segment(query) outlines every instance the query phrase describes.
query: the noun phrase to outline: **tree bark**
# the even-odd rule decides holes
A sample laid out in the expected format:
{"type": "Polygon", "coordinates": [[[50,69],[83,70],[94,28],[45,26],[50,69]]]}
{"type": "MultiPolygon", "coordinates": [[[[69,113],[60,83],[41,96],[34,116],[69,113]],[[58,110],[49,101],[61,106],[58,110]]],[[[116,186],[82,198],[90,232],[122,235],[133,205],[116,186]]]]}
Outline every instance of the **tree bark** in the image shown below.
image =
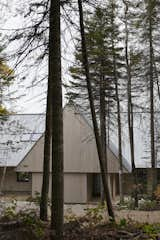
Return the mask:
{"type": "Polygon", "coordinates": [[[114,39],[115,41],[114,23],[114,6],[113,1],[111,2],[112,6],[112,13],[111,20],[112,32],[111,36],[112,48],[113,68],[114,79],[115,89],[115,94],[117,106],[117,115],[118,133],[118,149],[119,167],[119,184],[120,196],[120,200],[121,204],[124,200],[123,191],[123,185],[122,178],[123,170],[122,153],[122,137],[121,122],[120,105],[119,92],[118,85],[117,68],[116,57],[115,50],[115,46],[114,39]]]}
{"type": "MultiPolygon", "coordinates": [[[[150,83],[150,128],[151,146],[151,168],[153,169],[152,173],[154,174],[155,171],[153,170],[156,168],[155,151],[155,137],[154,120],[154,87],[153,70],[153,66],[154,62],[153,55],[153,39],[152,18],[152,6],[150,5],[150,1],[148,1],[148,5],[149,13],[148,11],[149,17],[149,61],[150,67],[149,71],[150,83]]],[[[152,196],[153,196],[156,185],[156,180],[155,182],[154,177],[153,175],[152,190],[152,196]]]]}
{"type": "Polygon", "coordinates": [[[109,216],[113,219],[114,219],[114,214],[111,200],[108,185],[108,181],[106,177],[105,169],[104,164],[105,158],[102,147],[100,138],[98,126],[96,116],[92,90],[90,78],[89,67],[87,52],[85,34],[84,27],[83,14],[82,1],[80,0],[78,0],[79,13],[80,21],[81,40],[82,48],[82,54],[83,62],[86,78],[88,93],[90,106],[92,118],[93,125],[95,137],[97,148],[100,166],[102,178],[103,185],[105,197],[108,209],[109,216]]]}
{"type": "Polygon", "coordinates": [[[131,79],[132,81],[131,74],[131,66],[129,61],[128,44],[128,22],[128,6],[127,1],[123,0],[123,2],[125,6],[125,55],[127,74],[127,86],[128,104],[128,128],[129,136],[130,148],[131,162],[133,178],[134,183],[135,187],[134,200],[135,200],[134,205],[135,203],[135,207],[138,207],[138,201],[137,190],[136,190],[138,182],[137,181],[137,173],[135,164],[134,149],[134,139],[133,120],[133,107],[132,103],[131,84],[131,79]]]}
{"type": "Polygon", "coordinates": [[[7,169],[7,166],[5,166],[4,168],[3,166],[2,179],[1,177],[0,188],[0,194],[2,194],[3,190],[4,183],[7,169]]]}
{"type": "Polygon", "coordinates": [[[51,89],[49,79],[48,80],[48,88],[47,97],[46,116],[45,128],[44,145],[44,153],[43,172],[43,178],[41,195],[40,210],[40,219],[44,221],[47,221],[48,215],[48,210],[47,212],[48,206],[48,198],[49,188],[50,170],[50,163],[51,145],[51,89]]]}
{"type": "MultiPolygon", "coordinates": [[[[108,174],[107,161],[107,157],[106,140],[106,112],[105,95],[105,86],[104,82],[103,67],[103,62],[101,65],[102,68],[100,80],[100,132],[102,148],[104,156],[104,165],[106,173],[106,177],[108,178],[108,174]]],[[[102,183],[101,196],[101,203],[104,204],[104,192],[103,185],[102,183]]]]}
{"type": "Polygon", "coordinates": [[[118,82],[116,70],[116,59],[114,45],[113,38],[112,41],[112,45],[113,63],[114,80],[115,86],[115,94],[117,106],[117,116],[118,134],[118,148],[119,166],[119,180],[120,198],[120,199],[121,204],[124,200],[123,191],[123,187],[122,178],[123,170],[122,153],[122,136],[121,123],[120,106],[119,93],[118,86],[118,82]]]}
{"type": "Polygon", "coordinates": [[[50,17],[49,40],[49,81],[53,85],[51,86],[52,94],[52,190],[51,203],[52,201],[51,210],[51,227],[53,231],[53,240],[59,240],[63,239],[63,217],[64,199],[63,194],[64,196],[63,170],[63,119],[62,96],[62,91],[61,68],[61,56],[60,23],[60,0],[51,0],[50,11],[50,17]]]}

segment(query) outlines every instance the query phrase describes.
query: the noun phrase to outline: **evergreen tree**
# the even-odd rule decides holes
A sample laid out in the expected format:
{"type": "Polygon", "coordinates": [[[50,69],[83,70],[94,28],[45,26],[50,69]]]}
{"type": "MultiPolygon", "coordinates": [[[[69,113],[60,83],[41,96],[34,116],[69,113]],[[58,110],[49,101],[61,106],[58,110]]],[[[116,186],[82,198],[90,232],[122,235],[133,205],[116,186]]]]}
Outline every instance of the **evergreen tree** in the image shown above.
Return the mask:
{"type": "Polygon", "coordinates": [[[160,18],[159,11],[160,5],[159,1],[155,0],[144,0],[138,2],[136,8],[137,12],[139,12],[139,18],[137,22],[137,26],[140,33],[137,34],[141,49],[143,50],[143,54],[144,58],[143,63],[143,74],[141,74],[141,81],[145,81],[146,85],[146,89],[149,94],[149,98],[147,98],[147,106],[149,110],[150,114],[150,143],[151,161],[152,191],[152,196],[155,189],[156,183],[156,157],[155,152],[156,146],[155,120],[156,122],[155,116],[156,118],[155,112],[159,104],[157,102],[159,90],[158,76],[159,74],[159,53],[158,48],[159,42],[158,40],[160,36],[159,31],[159,22],[160,18]]]}
{"type": "MultiPolygon", "coordinates": [[[[121,173],[123,169],[122,162],[121,129],[120,100],[119,87],[122,87],[122,76],[121,72],[124,67],[124,62],[122,54],[122,47],[119,47],[119,41],[121,41],[118,24],[116,20],[116,12],[118,7],[113,1],[109,1],[105,7],[98,6],[94,13],[85,23],[86,29],[86,33],[88,57],[89,64],[90,68],[91,82],[93,90],[94,100],[96,102],[96,106],[97,112],[100,116],[100,120],[101,134],[104,143],[103,146],[106,146],[106,117],[108,116],[107,112],[108,108],[110,112],[115,111],[117,112],[118,142],[118,146],[120,165],[121,173]]],[[[86,86],[84,82],[84,71],[80,64],[82,60],[80,49],[78,46],[75,56],[76,61],[74,66],[70,69],[73,79],[70,83],[69,87],[70,91],[68,93],[69,98],[75,99],[80,102],[86,103],[87,98],[86,91],[86,86]]],[[[122,189],[122,182],[120,177],[120,189],[122,189]]],[[[121,200],[123,200],[122,191],[121,192],[121,200]]],[[[109,137],[109,131],[108,134],[109,137]]]]}
{"type": "Polygon", "coordinates": [[[83,9],[81,0],[78,0],[78,4],[80,21],[81,45],[82,43],[82,61],[85,72],[86,81],[87,85],[88,97],[90,105],[91,112],[93,125],[94,132],[97,148],[101,173],[102,180],[104,191],[109,216],[114,220],[115,218],[111,200],[108,185],[108,179],[106,175],[105,162],[105,154],[104,149],[102,145],[102,139],[100,139],[99,133],[97,120],[95,110],[94,101],[91,83],[90,79],[90,72],[89,68],[88,55],[86,45],[86,41],[84,28],[83,13],[83,9]]]}

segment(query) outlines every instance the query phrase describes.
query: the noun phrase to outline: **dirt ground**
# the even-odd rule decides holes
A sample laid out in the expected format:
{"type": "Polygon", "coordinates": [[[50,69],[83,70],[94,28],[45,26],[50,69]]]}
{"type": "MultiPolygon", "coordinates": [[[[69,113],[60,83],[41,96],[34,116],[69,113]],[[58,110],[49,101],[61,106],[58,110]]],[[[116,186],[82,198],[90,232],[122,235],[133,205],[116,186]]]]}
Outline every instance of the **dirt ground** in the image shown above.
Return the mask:
{"type": "Polygon", "coordinates": [[[147,223],[151,224],[156,223],[160,223],[160,211],[146,211],[130,210],[120,210],[115,212],[116,216],[116,219],[119,220],[124,218],[130,220],[141,223],[147,223]]]}
{"type": "MultiPolygon", "coordinates": [[[[160,223],[160,216],[160,211],[146,211],[124,210],[116,210],[115,212],[117,223],[110,223],[106,221],[100,224],[99,223],[94,226],[90,224],[93,223],[89,217],[87,221],[86,209],[91,208],[97,207],[97,204],[88,204],[90,205],[82,204],[65,204],[64,208],[65,215],[73,216],[73,219],[71,218],[69,223],[65,223],[64,240],[121,240],[125,239],[132,240],[130,239],[142,240],[146,239],[147,240],[160,240],[160,224],[156,228],[156,232],[154,232],[156,224],[154,223],[160,223]],[[147,223],[146,229],[149,233],[145,232],[143,228],[140,228],[140,224],[136,224],[137,222],[142,223],[147,223]],[[81,217],[73,220],[75,216],[81,217]],[[148,227],[148,223],[153,225],[148,227]],[[128,220],[125,223],[124,219],[128,220]],[[124,225],[120,226],[122,222],[124,225]],[[149,235],[147,234],[152,233],[149,235]]],[[[46,235],[42,238],[37,238],[37,237],[32,229],[20,225],[12,225],[8,228],[2,223],[2,227],[0,223],[0,240],[10,240],[14,239],[19,240],[49,240],[51,232],[48,223],[47,224],[45,229],[46,235]]],[[[22,201],[16,201],[16,210],[18,211],[24,209],[35,209],[38,213],[39,209],[36,204],[28,202],[22,201]]],[[[0,204],[0,208],[7,207],[13,204],[11,202],[1,201],[0,204]]],[[[105,220],[109,219],[105,211],[103,211],[103,216],[105,220]]]]}
{"type": "MultiPolygon", "coordinates": [[[[128,210],[115,210],[116,220],[118,221],[124,218],[130,220],[137,222],[144,223],[149,223],[151,224],[156,223],[160,223],[160,211],[148,211],[128,210]]],[[[89,208],[93,208],[97,207],[97,206],[96,202],[95,204],[65,204],[64,207],[64,211],[65,215],[74,215],[80,217],[85,215],[86,214],[86,210],[85,209],[89,208]]],[[[39,210],[38,206],[34,203],[32,202],[24,201],[20,198],[17,202],[16,200],[16,206],[17,211],[25,209],[35,209],[36,211],[40,211],[39,210]]],[[[5,207],[11,206],[13,203],[13,199],[15,198],[6,197],[8,198],[0,198],[0,212],[5,207]]],[[[108,220],[107,219],[108,217],[106,212],[104,210],[104,219],[108,220]]]]}
{"type": "MultiPolygon", "coordinates": [[[[148,211],[130,210],[115,210],[115,212],[116,220],[119,221],[124,218],[124,219],[131,220],[135,222],[143,223],[147,223],[151,224],[156,223],[160,223],[160,211],[148,211]]],[[[79,204],[76,204],[72,205],[65,205],[65,213],[67,214],[72,213],[79,217],[85,215],[86,211],[84,210],[87,208],[93,208],[97,206],[96,204],[92,205],[85,205],[79,204]]],[[[104,211],[104,218],[107,220],[108,217],[106,213],[104,211]]]]}

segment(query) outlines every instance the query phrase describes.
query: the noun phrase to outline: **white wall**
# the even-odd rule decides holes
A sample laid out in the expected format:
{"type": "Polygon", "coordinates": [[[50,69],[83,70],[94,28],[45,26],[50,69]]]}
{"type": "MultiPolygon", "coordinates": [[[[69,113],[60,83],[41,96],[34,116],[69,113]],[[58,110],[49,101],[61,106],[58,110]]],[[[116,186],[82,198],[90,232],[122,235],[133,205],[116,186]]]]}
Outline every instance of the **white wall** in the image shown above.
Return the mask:
{"type": "MultiPolygon", "coordinates": [[[[73,107],[66,107],[63,112],[64,124],[64,172],[67,173],[77,172],[78,173],[99,173],[99,164],[97,150],[92,128],[88,124],[82,115],[78,114],[73,107]]],[[[43,136],[35,145],[22,162],[18,165],[17,170],[18,171],[42,172],[43,166],[43,158],[44,140],[43,136]]],[[[108,172],[118,172],[119,166],[118,160],[114,154],[108,149],[108,172]]]]}
{"type": "MultiPolygon", "coordinates": [[[[64,175],[64,202],[67,203],[86,203],[87,201],[87,175],[85,174],[72,174],[74,173],[68,174],[69,173],[65,174],[64,175]]],[[[42,180],[42,173],[33,173],[32,176],[32,196],[35,196],[35,192],[41,192],[42,180]]],[[[49,196],[51,196],[51,184],[50,187],[49,196]]],[[[50,183],[51,181],[51,175],[50,177],[50,183]]]]}

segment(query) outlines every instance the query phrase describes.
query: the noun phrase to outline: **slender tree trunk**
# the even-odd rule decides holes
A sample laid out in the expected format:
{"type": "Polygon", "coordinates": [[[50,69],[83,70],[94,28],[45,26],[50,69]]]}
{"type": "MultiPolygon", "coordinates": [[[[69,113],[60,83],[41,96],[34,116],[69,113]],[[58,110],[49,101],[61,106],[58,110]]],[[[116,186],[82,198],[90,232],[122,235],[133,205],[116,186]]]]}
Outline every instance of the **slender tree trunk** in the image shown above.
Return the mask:
{"type": "MultiPolygon", "coordinates": [[[[105,160],[104,165],[106,173],[106,177],[108,178],[108,174],[107,161],[107,157],[106,140],[106,112],[105,95],[104,79],[103,72],[103,68],[102,71],[100,79],[100,131],[101,141],[103,153],[105,157],[105,160]]],[[[101,193],[101,203],[104,204],[104,191],[103,186],[102,184],[101,193]]],[[[103,62],[102,65],[103,67],[103,62]]]]}
{"type": "Polygon", "coordinates": [[[108,185],[108,181],[106,176],[104,164],[105,158],[103,151],[99,134],[98,126],[96,116],[94,104],[93,97],[92,89],[90,79],[89,66],[87,52],[85,34],[84,29],[83,14],[82,1],[80,0],[78,0],[79,13],[80,19],[80,28],[81,34],[82,52],[83,62],[86,78],[88,93],[90,105],[91,112],[93,125],[95,137],[99,159],[100,166],[102,178],[103,185],[105,197],[108,209],[109,216],[113,218],[111,219],[114,219],[114,214],[111,200],[108,185]]]}
{"type": "Polygon", "coordinates": [[[118,132],[118,149],[119,165],[119,181],[120,197],[120,202],[122,203],[124,201],[123,190],[123,185],[122,178],[123,170],[122,153],[122,138],[121,123],[120,106],[119,94],[118,85],[118,81],[116,71],[116,60],[114,47],[114,43],[112,42],[113,65],[114,78],[115,86],[115,91],[117,106],[117,116],[118,132]]]}
{"type": "MultiPolygon", "coordinates": [[[[122,153],[122,137],[121,122],[120,105],[119,92],[118,85],[117,68],[116,60],[115,49],[114,38],[115,40],[114,27],[114,8],[112,5],[112,15],[111,19],[112,29],[112,40],[111,38],[112,43],[112,47],[113,65],[114,82],[115,84],[115,94],[117,105],[117,115],[118,133],[118,148],[119,166],[119,180],[120,198],[120,199],[121,204],[124,200],[123,191],[123,185],[122,178],[123,170],[122,153]]],[[[113,2],[112,3],[113,5],[113,2]]]]}
{"type": "MultiPolygon", "coordinates": [[[[50,170],[50,163],[51,145],[51,89],[49,81],[48,82],[48,88],[47,97],[46,116],[45,128],[44,145],[44,153],[43,172],[43,178],[41,195],[40,210],[40,219],[46,221],[47,221],[48,213],[47,211],[48,207],[48,196],[49,188],[50,170]]],[[[50,80],[49,78],[48,80],[50,80]]]]}
{"type": "Polygon", "coordinates": [[[51,213],[51,227],[53,230],[54,235],[52,239],[59,240],[63,239],[63,218],[64,198],[63,196],[64,192],[63,187],[64,189],[63,176],[63,119],[62,96],[62,92],[61,69],[61,61],[60,26],[60,0],[51,0],[50,11],[50,15],[49,48],[49,80],[52,84],[51,88],[52,92],[52,193],[51,200],[52,198],[51,213]]]}
{"type": "Polygon", "coordinates": [[[110,104],[108,99],[107,112],[107,116],[108,120],[107,123],[108,127],[107,134],[107,145],[109,149],[110,145],[110,104]]]}
{"type": "Polygon", "coordinates": [[[148,1],[149,7],[148,6],[149,12],[149,42],[150,46],[149,50],[150,58],[150,69],[149,73],[150,79],[150,128],[151,146],[151,156],[152,180],[152,196],[153,196],[156,185],[155,168],[156,170],[155,152],[155,137],[154,120],[154,90],[153,67],[153,42],[152,37],[153,33],[152,26],[152,9],[149,2],[148,1]]]}
{"type": "Polygon", "coordinates": [[[4,168],[3,166],[2,179],[1,177],[0,188],[0,193],[4,192],[3,191],[3,188],[6,174],[7,168],[7,166],[5,166],[4,168]]]}
{"type": "Polygon", "coordinates": [[[160,101],[160,91],[159,80],[159,76],[157,70],[156,63],[154,58],[154,54],[153,56],[153,60],[154,62],[153,63],[155,75],[156,79],[157,89],[159,99],[160,101]]]}
{"type": "Polygon", "coordinates": [[[133,120],[133,107],[132,103],[131,86],[131,71],[129,59],[128,55],[128,33],[128,8],[127,1],[123,0],[123,2],[125,6],[125,55],[127,74],[127,86],[128,104],[128,130],[129,134],[130,150],[131,159],[132,171],[135,188],[134,198],[135,200],[135,207],[138,207],[138,203],[137,186],[138,182],[137,181],[137,173],[135,165],[134,148],[134,139],[133,120]]]}
{"type": "Polygon", "coordinates": [[[122,153],[122,143],[121,134],[122,136],[121,129],[121,124],[120,107],[120,103],[119,99],[118,86],[117,80],[115,77],[116,91],[117,107],[117,113],[118,129],[118,152],[120,153],[118,153],[120,165],[119,178],[120,182],[119,180],[120,188],[120,202],[122,203],[124,201],[123,188],[123,180],[122,178],[123,170],[122,153]]]}

